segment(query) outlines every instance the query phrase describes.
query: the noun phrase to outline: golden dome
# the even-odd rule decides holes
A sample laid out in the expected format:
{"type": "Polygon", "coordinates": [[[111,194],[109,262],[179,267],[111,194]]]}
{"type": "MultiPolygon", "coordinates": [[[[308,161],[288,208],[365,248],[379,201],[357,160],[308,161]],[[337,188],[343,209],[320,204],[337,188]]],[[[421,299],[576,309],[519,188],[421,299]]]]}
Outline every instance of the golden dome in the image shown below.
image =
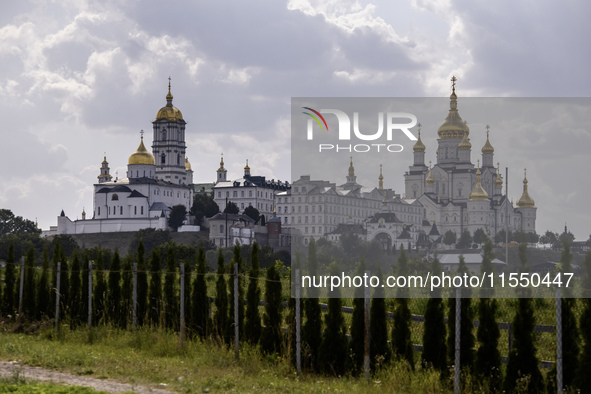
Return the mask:
{"type": "Polygon", "coordinates": [[[421,139],[421,134],[420,136],[421,128],[420,130],[420,125],[419,123],[418,139],[413,148],[413,151],[416,152],[425,152],[426,147],[425,146],[421,139]]]}
{"type": "MultiPolygon", "coordinates": [[[[246,166],[244,168],[245,171],[250,171],[250,168],[248,164],[248,158],[246,161],[246,166]]],[[[223,163],[223,158],[222,161],[223,163]]]]}
{"type": "Polygon", "coordinates": [[[155,161],[154,157],[145,147],[143,143],[143,137],[142,135],[140,144],[136,151],[129,157],[128,161],[128,165],[155,165],[155,161]]]}
{"type": "Polygon", "coordinates": [[[352,156],[350,159],[350,165],[348,171],[348,176],[355,176],[354,171],[354,167],[352,161],[352,156]]]}
{"type": "Polygon", "coordinates": [[[105,154],[103,162],[100,164],[108,164],[107,159],[106,161],[106,156],[105,154]]]}
{"type": "Polygon", "coordinates": [[[181,111],[177,108],[172,105],[173,97],[171,93],[170,78],[169,79],[168,93],[166,97],[167,104],[159,110],[156,116],[156,120],[164,119],[170,121],[182,121],[183,117],[181,111]]]}
{"type": "Polygon", "coordinates": [[[503,183],[503,181],[500,174],[499,169],[498,167],[497,170],[497,175],[495,181],[495,186],[499,186],[502,187],[503,183]]]}
{"type": "Polygon", "coordinates": [[[486,126],[487,130],[487,139],[485,144],[482,148],[482,150],[481,150],[483,154],[492,154],[494,153],[494,149],[489,140],[489,127],[488,125],[486,126]]]}
{"type": "Polygon", "coordinates": [[[192,171],[191,165],[187,157],[185,159],[185,169],[188,171],[192,171]]]}
{"type": "Polygon", "coordinates": [[[427,185],[433,185],[435,181],[432,175],[431,168],[431,164],[430,162],[429,172],[425,182],[426,182],[427,185]]]}
{"type": "Polygon", "coordinates": [[[481,181],[481,174],[480,169],[477,169],[476,175],[477,177],[476,184],[472,191],[471,192],[469,197],[469,201],[488,201],[488,195],[484,189],[482,188],[481,181]]]}
{"type": "Polygon", "coordinates": [[[517,207],[522,208],[531,208],[535,207],[535,203],[533,199],[529,194],[528,191],[528,181],[526,177],[526,170],[524,170],[523,191],[522,195],[521,196],[517,202],[517,207]]]}
{"type": "Polygon", "coordinates": [[[462,140],[459,145],[459,149],[462,150],[470,150],[472,146],[466,133],[464,136],[462,140]]]}
{"type": "Polygon", "coordinates": [[[450,96],[450,109],[447,117],[438,129],[438,136],[442,139],[456,139],[463,138],[464,136],[469,134],[469,128],[465,122],[462,119],[457,109],[457,97],[455,91],[455,83],[456,79],[454,76],[452,79],[452,93],[450,96]]]}
{"type": "Polygon", "coordinates": [[[220,163],[220,166],[217,171],[226,171],[225,167],[224,169],[223,152],[222,155],[220,163]]]}

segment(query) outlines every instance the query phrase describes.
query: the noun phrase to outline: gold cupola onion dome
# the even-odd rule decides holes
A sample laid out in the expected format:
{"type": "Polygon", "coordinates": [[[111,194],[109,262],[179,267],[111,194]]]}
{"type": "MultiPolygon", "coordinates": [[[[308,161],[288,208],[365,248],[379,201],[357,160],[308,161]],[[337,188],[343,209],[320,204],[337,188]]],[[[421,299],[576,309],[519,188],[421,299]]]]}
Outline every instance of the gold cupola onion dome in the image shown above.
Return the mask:
{"type": "Polygon", "coordinates": [[[421,138],[421,133],[420,124],[419,122],[418,139],[414,146],[413,147],[413,151],[416,152],[425,152],[426,148],[426,147],[422,141],[421,138]]]}
{"type": "Polygon", "coordinates": [[[459,150],[471,150],[472,145],[471,144],[468,137],[467,138],[467,134],[464,134],[463,138],[459,145],[459,150]]]}
{"type": "MultiPolygon", "coordinates": [[[[248,158],[246,161],[246,166],[244,168],[245,171],[250,171],[250,168],[248,164],[248,158]]],[[[221,164],[223,164],[222,162],[221,164]]]]}
{"type": "Polygon", "coordinates": [[[517,207],[522,208],[531,208],[535,207],[535,203],[533,199],[529,194],[528,191],[528,181],[526,175],[526,170],[524,170],[523,191],[522,196],[518,199],[517,203],[517,207]]]}
{"type": "Polygon", "coordinates": [[[348,169],[348,176],[355,176],[354,171],[355,171],[352,161],[352,157],[350,157],[350,165],[348,169]]]}
{"type": "Polygon", "coordinates": [[[471,192],[469,197],[469,201],[488,201],[488,195],[484,189],[482,188],[481,181],[481,174],[480,169],[477,169],[476,175],[477,177],[476,184],[471,192]]]}
{"type": "Polygon", "coordinates": [[[435,182],[434,178],[432,174],[431,167],[431,161],[430,163],[429,172],[427,177],[425,181],[427,185],[433,185],[435,182]]]}
{"type": "Polygon", "coordinates": [[[188,171],[192,171],[192,168],[190,163],[187,157],[185,157],[185,170],[188,171]]]}
{"type": "Polygon", "coordinates": [[[490,128],[487,124],[486,129],[487,127],[487,139],[485,144],[482,148],[481,150],[483,154],[492,154],[494,153],[494,149],[489,140],[489,128],[490,128]]]}
{"type": "Polygon", "coordinates": [[[440,139],[459,139],[469,134],[469,128],[465,122],[462,119],[457,109],[457,97],[455,91],[455,84],[456,80],[455,75],[452,79],[452,93],[450,96],[450,110],[445,120],[438,129],[438,135],[440,139]]]}
{"type": "Polygon", "coordinates": [[[170,121],[182,121],[183,117],[181,111],[177,108],[172,105],[173,95],[172,97],[171,90],[170,79],[169,77],[168,93],[166,96],[166,100],[167,104],[158,111],[156,117],[156,121],[162,119],[170,121]]]}
{"type": "Polygon", "coordinates": [[[142,135],[140,144],[136,151],[129,157],[128,161],[128,165],[155,165],[155,161],[154,157],[145,147],[143,143],[143,137],[142,135]]]}
{"type": "Polygon", "coordinates": [[[226,169],[224,168],[223,153],[220,161],[220,166],[217,171],[226,171],[226,169]]]}
{"type": "MultiPolygon", "coordinates": [[[[497,167],[497,173],[495,181],[495,186],[502,187],[503,183],[502,176],[501,178],[499,167],[497,167]]],[[[499,163],[496,164],[499,166],[499,163]]]]}

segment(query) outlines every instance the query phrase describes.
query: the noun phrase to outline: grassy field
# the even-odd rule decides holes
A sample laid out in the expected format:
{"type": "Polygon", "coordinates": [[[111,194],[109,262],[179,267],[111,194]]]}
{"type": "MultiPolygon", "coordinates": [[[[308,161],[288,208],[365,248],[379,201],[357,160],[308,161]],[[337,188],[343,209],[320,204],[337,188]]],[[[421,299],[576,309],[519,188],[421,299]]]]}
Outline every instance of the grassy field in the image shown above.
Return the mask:
{"type": "Polygon", "coordinates": [[[51,383],[42,383],[31,381],[22,381],[14,382],[14,379],[9,379],[4,381],[0,380],[0,392],[5,393],[28,394],[96,394],[107,393],[102,391],[98,391],[85,387],[66,385],[58,385],[51,383]]]}

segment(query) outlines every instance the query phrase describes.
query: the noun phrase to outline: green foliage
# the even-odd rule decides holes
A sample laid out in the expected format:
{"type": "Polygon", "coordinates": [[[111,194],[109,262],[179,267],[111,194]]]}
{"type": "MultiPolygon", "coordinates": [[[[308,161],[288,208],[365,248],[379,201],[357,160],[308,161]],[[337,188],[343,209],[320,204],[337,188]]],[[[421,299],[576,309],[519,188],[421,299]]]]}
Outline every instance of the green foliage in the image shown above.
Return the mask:
{"type": "Polygon", "coordinates": [[[145,253],[143,239],[140,239],[137,249],[137,313],[137,325],[142,326],[146,318],[148,307],[148,286],[147,267],[145,261],[145,253]]]}
{"type": "Polygon", "coordinates": [[[473,238],[473,242],[478,244],[482,244],[487,238],[487,236],[485,232],[482,228],[479,228],[475,230],[473,238]]]}
{"type": "Polygon", "coordinates": [[[442,241],[445,245],[450,246],[456,243],[456,235],[453,231],[449,230],[444,234],[442,241]]]}
{"type": "MultiPolygon", "coordinates": [[[[304,312],[306,319],[302,329],[302,364],[317,371],[319,367],[318,362],[318,351],[322,337],[322,325],[321,310],[318,298],[318,289],[311,287],[308,290],[308,297],[304,301],[304,312]]],[[[308,259],[307,274],[312,276],[316,275],[318,270],[317,263],[316,246],[313,237],[308,245],[308,259]]]]}
{"type": "Polygon", "coordinates": [[[42,264],[42,268],[41,275],[38,282],[36,296],[37,296],[36,305],[37,310],[36,315],[38,319],[42,318],[44,315],[47,316],[50,314],[49,307],[50,292],[48,280],[49,280],[49,260],[47,248],[47,244],[43,251],[42,264]]]}
{"type": "Polygon", "coordinates": [[[107,320],[112,323],[120,327],[121,327],[121,266],[120,257],[117,249],[116,249],[113,256],[110,267],[108,281],[109,292],[107,299],[107,320]]]}
{"type": "Polygon", "coordinates": [[[6,235],[11,234],[16,234],[20,235],[29,233],[30,234],[34,234],[41,235],[41,230],[36,227],[35,223],[30,220],[22,218],[21,216],[15,216],[11,210],[5,209],[0,209],[0,238],[6,235]]]}
{"type": "Polygon", "coordinates": [[[71,329],[80,324],[81,308],[82,301],[81,296],[82,296],[81,289],[81,274],[79,254],[76,249],[73,256],[72,265],[70,273],[70,300],[69,307],[70,321],[71,329]]]}
{"type": "Polygon", "coordinates": [[[243,281],[241,277],[243,270],[242,258],[240,252],[240,247],[237,242],[233,250],[233,257],[230,264],[231,272],[231,281],[229,284],[229,299],[230,307],[228,311],[228,319],[229,323],[228,328],[227,338],[231,340],[234,336],[235,325],[238,324],[239,336],[242,338],[244,331],[244,291],[243,281]],[[237,267],[238,279],[238,301],[237,305],[238,309],[238,322],[235,321],[235,283],[236,277],[235,272],[235,267],[237,267]]]}
{"type": "Polygon", "coordinates": [[[193,285],[193,297],[191,305],[192,307],[192,328],[200,338],[204,339],[209,332],[209,328],[210,324],[209,319],[209,310],[210,306],[209,299],[207,296],[207,285],[205,279],[206,270],[205,253],[203,246],[200,246],[197,256],[196,275],[193,285]]]}
{"type": "Polygon", "coordinates": [[[65,256],[64,250],[61,246],[59,249],[59,262],[61,263],[60,268],[60,318],[65,318],[69,310],[70,302],[70,288],[69,279],[70,275],[68,265],[68,261],[65,256]]]}
{"type": "Polygon", "coordinates": [[[256,222],[258,222],[260,217],[260,212],[256,208],[252,206],[249,206],[244,209],[243,214],[250,217],[251,218],[256,222]]]}
{"type": "Polygon", "coordinates": [[[233,214],[237,214],[239,213],[239,209],[236,203],[232,202],[233,201],[228,201],[228,202],[225,209],[224,209],[223,213],[233,214]]]}
{"type": "Polygon", "coordinates": [[[96,271],[95,276],[95,281],[93,299],[93,324],[95,326],[104,321],[105,317],[104,310],[105,312],[105,304],[106,300],[107,286],[106,282],[104,278],[104,266],[103,255],[102,250],[99,249],[95,266],[94,267],[96,271]]]}
{"type": "Polygon", "coordinates": [[[151,325],[156,326],[160,326],[160,317],[162,305],[162,286],[161,267],[160,254],[158,249],[153,249],[150,262],[150,277],[148,303],[148,319],[151,325]]]}
{"type": "MultiPolygon", "coordinates": [[[[407,361],[412,370],[414,370],[414,357],[412,344],[410,327],[411,321],[411,313],[408,304],[408,288],[399,287],[396,302],[396,308],[394,312],[394,323],[392,331],[392,344],[393,352],[396,357],[407,361]]],[[[400,276],[409,274],[407,257],[403,246],[401,246],[397,266],[398,266],[397,273],[400,276]]]]}
{"type": "MultiPolygon", "coordinates": [[[[370,354],[371,368],[374,372],[382,366],[389,364],[391,357],[391,352],[388,341],[387,313],[384,295],[384,289],[381,287],[377,287],[374,293],[371,301],[370,314],[370,354]]],[[[380,278],[380,283],[383,283],[381,267],[378,266],[378,270],[376,276],[380,278]]]]}
{"type": "Polygon", "coordinates": [[[175,252],[174,245],[173,243],[169,243],[167,249],[166,269],[163,292],[164,297],[165,327],[175,330],[178,330],[179,303],[178,292],[178,288],[176,283],[177,279],[175,252]]]}
{"type": "Polygon", "coordinates": [[[257,344],[260,338],[262,329],[261,322],[261,318],[259,312],[260,295],[259,280],[259,269],[258,246],[256,242],[253,245],[251,255],[251,265],[249,273],[249,282],[247,292],[246,302],[247,304],[246,308],[245,329],[244,327],[245,339],[252,344],[257,344]]]}
{"type": "MultiPolygon", "coordinates": [[[[522,294],[522,298],[518,298],[518,308],[515,315],[512,326],[513,330],[513,349],[509,354],[504,385],[506,391],[514,391],[518,385],[518,381],[526,382],[525,390],[530,393],[537,393],[543,391],[543,378],[538,366],[539,362],[536,356],[536,349],[534,343],[534,331],[535,321],[532,300],[529,296],[529,292],[526,289],[522,294]]],[[[519,246],[519,255],[521,266],[521,272],[527,272],[528,268],[526,244],[524,241],[519,246]]]]}
{"type": "Polygon", "coordinates": [[[187,216],[187,211],[185,205],[179,204],[172,207],[168,220],[168,226],[172,228],[176,232],[180,226],[181,227],[187,216]]]}
{"type": "MultiPolygon", "coordinates": [[[[349,365],[348,369],[355,375],[359,374],[362,370],[364,363],[364,344],[365,322],[364,317],[365,313],[364,292],[364,288],[360,287],[355,289],[355,297],[353,300],[353,310],[351,326],[350,330],[351,334],[351,339],[349,345],[349,353],[350,357],[348,359],[349,365]]],[[[355,275],[358,276],[363,276],[366,270],[365,262],[362,259],[358,264],[355,275]]]]}
{"type": "Polygon", "coordinates": [[[547,230],[543,235],[539,237],[539,241],[544,244],[549,244],[554,245],[557,243],[558,239],[558,234],[550,231],[551,230],[547,230]]]}
{"type": "Polygon", "coordinates": [[[195,216],[196,223],[201,226],[204,218],[209,218],[220,212],[219,211],[219,206],[215,202],[211,194],[203,193],[195,193],[194,195],[193,204],[190,211],[191,215],[195,216]]]}
{"type": "Polygon", "coordinates": [[[261,348],[266,354],[281,353],[281,347],[283,335],[281,330],[282,318],[282,287],[281,278],[277,268],[277,264],[270,266],[266,272],[265,293],[266,303],[265,308],[264,321],[265,325],[261,339],[261,348]]]}
{"type": "Polygon", "coordinates": [[[6,263],[5,272],[5,284],[3,298],[2,309],[2,313],[4,316],[9,315],[14,316],[16,308],[15,300],[16,300],[16,272],[14,253],[14,244],[11,242],[9,245],[6,263]]]}
{"type": "Polygon", "coordinates": [[[214,319],[216,332],[219,338],[224,340],[224,342],[229,343],[230,341],[229,333],[228,306],[228,290],[225,278],[224,256],[220,247],[218,255],[218,263],[216,287],[216,291],[215,304],[216,310],[214,319]]]}
{"type": "Polygon", "coordinates": [[[88,268],[89,257],[88,250],[85,250],[81,264],[81,299],[80,297],[81,302],[79,311],[80,315],[79,317],[81,322],[85,322],[87,318],[88,314],[89,282],[89,266],[88,268]]]}
{"type": "MultiPolygon", "coordinates": [[[[184,311],[185,327],[191,327],[191,323],[193,320],[193,311],[191,299],[192,291],[192,285],[191,281],[192,267],[190,261],[183,261],[184,267],[184,292],[183,296],[184,304],[184,311]]],[[[179,307],[179,315],[180,313],[180,305],[179,307]]],[[[179,293],[180,296],[180,290],[179,293]]]]}
{"type": "Polygon", "coordinates": [[[27,256],[25,260],[24,282],[23,293],[23,314],[30,318],[34,317],[35,311],[36,290],[35,283],[35,273],[34,269],[35,255],[34,248],[31,247],[27,252],[27,256]]]}
{"type": "MultiPolygon", "coordinates": [[[[481,379],[486,380],[490,388],[495,391],[499,391],[502,385],[501,366],[501,356],[499,350],[499,346],[500,330],[497,323],[497,312],[498,304],[496,299],[490,299],[491,289],[482,289],[478,307],[478,315],[479,325],[477,331],[477,338],[479,346],[476,352],[475,365],[475,374],[481,379]]],[[[492,262],[494,255],[492,248],[492,243],[487,237],[483,250],[483,258],[481,269],[482,273],[494,273],[492,262]]]]}
{"type": "Polygon", "coordinates": [[[591,371],[591,250],[586,255],[583,264],[586,274],[583,280],[583,288],[585,298],[580,301],[583,303],[583,310],[580,319],[580,328],[582,340],[582,351],[580,355],[578,366],[576,370],[575,386],[588,391],[591,387],[591,374],[588,372],[591,371]]]}
{"type": "Polygon", "coordinates": [[[125,257],[124,261],[122,273],[121,300],[121,314],[119,319],[121,327],[125,329],[128,325],[133,313],[133,273],[132,268],[131,257],[129,254],[125,257]]]}
{"type": "MultiPolygon", "coordinates": [[[[460,367],[463,372],[466,368],[469,372],[473,372],[474,360],[474,350],[475,340],[473,330],[474,310],[471,303],[470,290],[468,287],[461,288],[460,323],[460,367]]],[[[449,315],[448,316],[448,360],[453,363],[455,359],[456,299],[456,297],[448,298],[449,315]]],[[[459,263],[457,273],[461,275],[469,273],[463,256],[461,255],[459,259],[459,263]]]]}
{"type": "MultiPolygon", "coordinates": [[[[444,377],[447,373],[447,348],[445,339],[446,335],[446,328],[444,320],[444,307],[440,289],[436,289],[428,300],[424,316],[423,347],[423,351],[421,354],[421,358],[423,365],[431,366],[439,371],[444,377]]],[[[441,275],[442,270],[441,265],[436,255],[431,261],[431,272],[433,276],[441,275]]]]}
{"type": "Polygon", "coordinates": [[[457,249],[467,249],[471,248],[472,240],[472,236],[471,236],[469,231],[468,230],[464,230],[461,235],[460,238],[457,243],[457,249]]]}
{"type": "MultiPolygon", "coordinates": [[[[328,312],[325,317],[325,323],[326,329],[319,347],[318,360],[319,369],[325,373],[336,376],[340,376],[344,375],[347,352],[347,345],[346,330],[342,313],[342,302],[340,296],[340,289],[336,288],[330,295],[328,302],[328,312]]],[[[338,266],[336,262],[332,262],[329,268],[331,275],[338,275],[338,266]]]]}

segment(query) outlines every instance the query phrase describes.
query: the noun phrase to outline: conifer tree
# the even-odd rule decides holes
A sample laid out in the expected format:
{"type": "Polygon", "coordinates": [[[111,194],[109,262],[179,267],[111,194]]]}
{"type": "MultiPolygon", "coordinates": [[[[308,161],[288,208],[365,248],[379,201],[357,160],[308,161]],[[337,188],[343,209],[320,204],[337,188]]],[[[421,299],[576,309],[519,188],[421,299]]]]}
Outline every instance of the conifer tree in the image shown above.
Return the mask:
{"type": "MultiPolygon", "coordinates": [[[[351,340],[349,344],[349,356],[348,361],[350,364],[348,368],[351,371],[353,375],[356,375],[362,370],[364,361],[364,342],[365,322],[364,317],[365,313],[364,290],[361,286],[355,289],[353,304],[353,310],[351,328],[351,340]]],[[[365,262],[362,260],[357,264],[356,275],[362,277],[364,274],[366,269],[365,262]]]]}
{"type": "Polygon", "coordinates": [[[70,318],[70,325],[72,329],[79,325],[81,320],[80,312],[81,302],[81,291],[80,262],[79,257],[78,250],[75,250],[72,261],[72,265],[70,275],[70,300],[69,304],[70,318]]]}
{"type": "Polygon", "coordinates": [[[235,324],[238,324],[239,330],[239,337],[243,337],[244,329],[244,292],[241,275],[243,271],[242,264],[242,260],[240,252],[240,246],[236,244],[233,250],[233,257],[230,265],[231,269],[231,282],[229,283],[230,293],[229,291],[230,296],[229,300],[230,306],[229,311],[229,321],[227,337],[230,341],[234,336],[235,324]],[[238,322],[235,322],[234,315],[235,315],[234,310],[234,266],[238,266],[238,314],[239,318],[238,322]]]}
{"type": "Polygon", "coordinates": [[[61,318],[65,318],[69,314],[70,298],[70,287],[69,278],[70,276],[68,260],[66,258],[64,249],[60,245],[59,252],[60,272],[60,314],[61,318]]]}
{"type": "Polygon", "coordinates": [[[49,281],[49,260],[47,248],[47,244],[46,244],[43,251],[42,266],[41,276],[40,276],[37,287],[37,298],[36,305],[37,311],[36,315],[38,319],[41,319],[44,315],[48,316],[50,312],[49,309],[49,303],[50,293],[48,279],[49,281]]]}
{"type": "Polygon", "coordinates": [[[49,314],[51,317],[55,316],[56,295],[57,283],[57,264],[60,259],[60,246],[59,238],[55,238],[53,244],[52,257],[51,288],[50,293],[49,314]]]}
{"type": "Polygon", "coordinates": [[[178,287],[176,283],[177,279],[176,263],[174,247],[172,242],[168,245],[167,252],[167,259],[164,286],[163,293],[164,291],[165,307],[165,327],[175,330],[178,330],[179,307],[179,297],[178,287]]]}
{"type": "Polygon", "coordinates": [[[138,326],[142,326],[146,318],[148,307],[148,283],[147,268],[145,260],[145,252],[143,239],[140,239],[137,251],[137,289],[137,322],[138,326]]]}
{"type": "MultiPolygon", "coordinates": [[[[290,287],[292,295],[288,301],[288,314],[287,318],[288,328],[288,349],[292,366],[297,366],[297,354],[296,313],[296,287],[297,280],[294,282],[295,276],[298,272],[301,276],[301,267],[300,252],[295,252],[295,258],[292,262],[290,280],[290,287]]],[[[301,296],[300,298],[300,323],[301,321],[302,308],[301,305],[301,296]]],[[[300,293],[301,295],[301,288],[300,293]]]]}
{"type": "MultiPolygon", "coordinates": [[[[205,252],[202,244],[199,248],[197,256],[196,275],[193,285],[193,297],[191,305],[192,309],[192,326],[198,336],[203,339],[208,335],[210,323],[209,320],[209,310],[210,306],[209,299],[207,295],[207,287],[205,279],[206,269],[205,252]]],[[[223,259],[222,261],[222,269],[223,267],[223,259]]],[[[222,273],[222,279],[224,279],[222,273]]]]}
{"type": "Polygon", "coordinates": [[[214,315],[216,333],[220,339],[227,343],[231,340],[227,336],[229,332],[228,311],[228,291],[225,277],[224,256],[220,247],[218,255],[218,263],[216,287],[215,305],[216,309],[215,316],[214,315]]]}
{"type": "Polygon", "coordinates": [[[153,248],[150,263],[150,269],[149,300],[148,319],[153,326],[159,326],[160,324],[162,282],[161,277],[161,269],[160,254],[158,248],[153,248]]]}
{"type": "MultiPolygon", "coordinates": [[[[442,377],[447,376],[447,359],[446,328],[444,318],[444,305],[440,288],[435,288],[431,294],[431,296],[428,300],[424,317],[423,350],[421,354],[421,358],[423,365],[430,366],[439,371],[442,377]]],[[[441,265],[436,254],[431,261],[430,268],[433,277],[441,275],[442,271],[441,265]]]]}
{"type": "MultiPolygon", "coordinates": [[[[344,319],[342,313],[342,302],[340,296],[340,288],[336,288],[330,292],[328,302],[328,312],[325,316],[325,321],[326,329],[319,347],[318,359],[319,369],[325,373],[340,376],[344,375],[348,344],[345,331],[344,319]]],[[[330,275],[338,275],[339,271],[337,263],[333,261],[329,268],[330,275]]]]}
{"type": "Polygon", "coordinates": [[[587,251],[583,264],[586,274],[582,280],[583,296],[584,297],[581,301],[583,304],[583,310],[580,319],[580,328],[582,336],[582,350],[576,372],[575,382],[574,386],[580,388],[582,393],[591,393],[591,374],[588,372],[591,371],[591,251],[587,251]]]}
{"type": "MultiPolygon", "coordinates": [[[[396,301],[397,305],[394,314],[394,325],[392,331],[392,346],[395,356],[408,362],[412,370],[414,370],[414,357],[411,339],[411,332],[410,328],[411,320],[411,313],[408,304],[408,288],[403,287],[399,287],[397,293],[397,297],[396,301]]],[[[398,261],[398,276],[403,276],[408,275],[409,271],[407,257],[402,244],[398,261]]]]}
{"type": "MultiPolygon", "coordinates": [[[[467,369],[470,373],[473,369],[474,363],[474,353],[475,339],[473,331],[474,310],[471,303],[471,292],[469,288],[463,287],[461,291],[462,296],[460,308],[460,370],[467,369]]],[[[448,321],[448,358],[451,363],[455,363],[455,343],[456,301],[455,294],[448,301],[449,310],[448,321]]],[[[463,275],[468,272],[463,255],[460,255],[457,273],[463,275]]]]}
{"type": "MultiPolygon", "coordinates": [[[[318,288],[309,287],[307,297],[304,301],[304,309],[306,320],[302,328],[302,339],[303,359],[309,367],[317,371],[318,369],[318,351],[322,337],[322,325],[321,310],[318,298],[318,288]]],[[[316,247],[314,238],[311,238],[309,243],[308,252],[308,265],[307,274],[313,277],[317,275],[318,267],[316,247]]]]}
{"type": "MultiPolygon", "coordinates": [[[[193,318],[192,314],[193,310],[191,303],[192,285],[191,278],[192,270],[191,263],[188,261],[184,263],[184,309],[185,327],[190,329],[193,318]]],[[[180,304],[179,306],[179,314],[180,312],[180,304]]],[[[179,290],[179,296],[180,294],[180,288],[179,290]]]]}
{"type": "Polygon", "coordinates": [[[251,265],[249,273],[249,281],[246,300],[247,306],[246,305],[245,328],[245,339],[252,344],[257,344],[260,338],[262,329],[261,322],[261,318],[259,312],[260,295],[261,293],[258,282],[259,278],[259,269],[258,246],[256,242],[252,245],[251,258],[251,265]]]}
{"type": "Polygon", "coordinates": [[[268,354],[281,353],[282,333],[281,329],[282,317],[282,302],[281,295],[282,289],[281,278],[277,269],[277,264],[281,263],[278,261],[269,267],[266,272],[265,293],[266,303],[265,308],[264,321],[265,325],[261,341],[262,350],[268,354]]]}
{"type": "Polygon", "coordinates": [[[29,318],[34,318],[35,308],[35,294],[36,294],[34,265],[35,257],[34,248],[32,247],[28,250],[25,262],[24,280],[23,297],[23,315],[29,318]]]}
{"type": "Polygon", "coordinates": [[[131,258],[129,254],[125,256],[122,273],[121,300],[122,298],[121,307],[122,308],[119,321],[119,325],[126,330],[129,321],[132,316],[133,312],[133,276],[131,258]]]}
{"type": "Polygon", "coordinates": [[[120,257],[117,249],[116,249],[112,258],[109,273],[108,283],[109,285],[109,293],[107,298],[108,306],[108,321],[116,326],[120,326],[121,320],[121,266],[120,257]]]}
{"type": "MultiPolygon", "coordinates": [[[[504,383],[504,387],[506,391],[510,392],[514,391],[519,380],[527,382],[526,391],[530,393],[540,393],[543,389],[543,378],[538,366],[539,362],[536,356],[536,350],[534,342],[534,330],[535,322],[530,289],[521,289],[520,297],[518,300],[518,307],[513,322],[513,346],[512,350],[509,354],[504,383]]],[[[527,251],[527,245],[523,239],[519,246],[520,272],[528,272],[527,251]]]]}
{"type": "Polygon", "coordinates": [[[96,263],[94,268],[95,276],[95,281],[93,299],[93,324],[96,325],[105,321],[105,311],[107,287],[104,275],[105,266],[104,265],[103,252],[99,249],[96,263]]]}
{"type": "MultiPolygon", "coordinates": [[[[370,314],[370,359],[372,371],[376,371],[380,367],[389,363],[391,358],[391,351],[388,342],[387,313],[386,308],[384,290],[381,286],[376,287],[371,301],[370,314]]],[[[383,284],[381,266],[379,266],[376,275],[383,284]]]]}
{"type": "Polygon", "coordinates": [[[14,252],[14,243],[15,242],[11,241],[8,247],[7,259],[5,269],[5,282],[3,304],[3,308],[2,306],[4,316],[10,315],[14,317],[16,309],[15,303],[16,291],[16,272],[14,252]]]}
{"type": "MultiPolygon", "coordinates": [[[[488,382],[488,386],[491,391],[498,391],[502,388],[501,365],[501,356],[498,348],[500,335],[500,330],[496,320],[497,316],[497,301],[492,296],[492,289],[482,288],[481,295],[478,306],[478,315],[479,325],[477,331],[477,338],[479,345],[475,359],[475,372],[479,379],[483,379],[488,382]]],[[[494,273],[494,268],[491,261],[494,259],[493,246],[491,240],[487,237],[484,244],[483,251],[483,258],[481,266],[481,272],[488,274],[494,273]]]]}
{"type": "Polygon", "coordinates": [[[88,287],[89,283],[88,273],[89,275],[88,267],[89,255],[87,250],[85,250],[81,264],[81,295],[80,302],[81,302],[79,312],[81,322],[85,322],[88,316],[88,298],[89,291],[88,287]]]}

